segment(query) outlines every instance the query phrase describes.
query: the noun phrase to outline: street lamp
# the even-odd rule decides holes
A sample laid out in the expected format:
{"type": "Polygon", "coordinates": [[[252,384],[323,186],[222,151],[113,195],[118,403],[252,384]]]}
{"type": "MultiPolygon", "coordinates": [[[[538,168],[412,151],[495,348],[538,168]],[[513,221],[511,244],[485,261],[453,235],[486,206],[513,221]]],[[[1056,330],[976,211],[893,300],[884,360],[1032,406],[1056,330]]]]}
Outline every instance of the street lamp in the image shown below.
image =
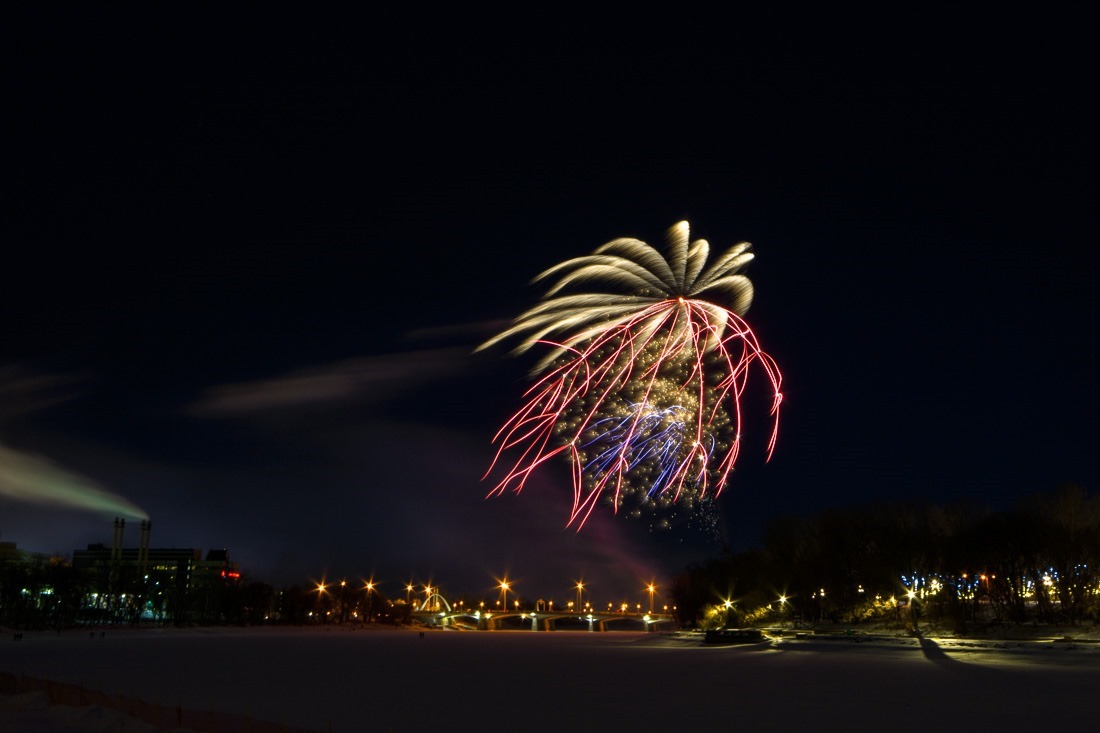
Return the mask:
{"type": "Polygon", "coordinates": [[[410,581],[406,586],[406,606],[409,606],[411,602],[411,593],[413,592],[414,588],[413,584],[410,581]]]}
{"type": "Polygon", "coordinates": [[[582,593],[584,589],[584,585],[583,580],[579,581],[576,583],[577,596],[576,606],[579,610],[582,606],[582,593]]]}
{"type": "Polygon", "coordinates": [[[503,595],[503,607],[506,612],[507,608],[507,593],[510,586],[506,578],[500,581],[500,585],[503,595]]]}
{"type": "Polygon", "coordinates": [[[323,578],[321,581],[315,581],[316,586],[313,590],[317,592],[316,607],[318,611],[318,616],[324,620],[321,611],[325,610],[325,605],[323,602],[324,595],[328,594],[328,585],[323,578]]]}
{"type": "Polygon", "coordinates": [[[367,622],[370,623],[372,616],[372,611],[373,601],[372,596],[375,585],[373,579],[370,579],[365,582],[364,588],[367,592],[367,599],[368,603],[367,610],[367,622]]]}
{"type": "Polygon", "coordinates": [[[654,596],[656,588],[655,584],[651,582],[647,587],[649,595],[649,613],[652,614],[654,609],[654,596]]]}
{"type": "Polygon", "coordinates": [[[348,611],[347,596],[347,583],[345,579],[341,579],[339,584],[341,589],[339,603],[340,603],[339,618],[339,623],[345,623],[348,611]]]}

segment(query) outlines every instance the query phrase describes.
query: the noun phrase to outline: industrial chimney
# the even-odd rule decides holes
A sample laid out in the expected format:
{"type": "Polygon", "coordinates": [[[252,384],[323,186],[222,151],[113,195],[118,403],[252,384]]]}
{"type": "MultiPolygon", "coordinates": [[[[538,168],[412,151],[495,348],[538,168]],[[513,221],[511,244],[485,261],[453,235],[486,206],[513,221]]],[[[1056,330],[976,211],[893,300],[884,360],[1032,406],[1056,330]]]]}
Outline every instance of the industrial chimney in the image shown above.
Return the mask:
{"type": "Polygon", "coordinates": [[[147,567],[150,542],[151,520],[141,520],[138,560],[139,568],[144,573],[147,567]]]}
{"type": "Polygon", "coordinates": [[[116,517],[114,521],[114,533],[112,542],[111,557],[112,562],[121,560],[122,547],[125,525],[125,520],[121,518],[116,517]]]}

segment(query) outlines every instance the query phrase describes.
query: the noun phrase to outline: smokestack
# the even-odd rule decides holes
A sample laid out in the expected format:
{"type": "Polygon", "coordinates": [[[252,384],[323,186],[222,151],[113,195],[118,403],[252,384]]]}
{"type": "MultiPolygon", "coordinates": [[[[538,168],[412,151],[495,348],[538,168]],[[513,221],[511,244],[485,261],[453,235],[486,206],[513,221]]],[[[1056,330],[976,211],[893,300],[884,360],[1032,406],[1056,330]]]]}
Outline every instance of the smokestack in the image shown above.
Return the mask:
{"type": "Polygon", "coordinates": [[[147,520],[142,520],[141,525],[141,532],[140,537],[138,559],[140,568],[144,572],[148,563],[148,553],[150,541],[151,521],[147,520]]]}
{"type": "Polygon", "coordinates": [[[114,518],[113,534],[111,548],[111,553],[110,557],[111,561],[115,561],[119,555],[120,539],[120,520],[119,516],[114,518]]]}

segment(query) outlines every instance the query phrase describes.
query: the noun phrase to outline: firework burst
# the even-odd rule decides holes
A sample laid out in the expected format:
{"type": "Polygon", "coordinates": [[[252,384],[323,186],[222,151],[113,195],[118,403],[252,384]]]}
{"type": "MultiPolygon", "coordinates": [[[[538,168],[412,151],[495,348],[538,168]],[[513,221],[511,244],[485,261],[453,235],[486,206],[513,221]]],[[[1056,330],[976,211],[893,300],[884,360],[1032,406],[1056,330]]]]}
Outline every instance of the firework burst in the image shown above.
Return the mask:
{"type": "Polygon", "coordinates": [[[525,392],[523,405],[493,437],[498,449],[485,477],[502,465],[505,473],[488,495],[521,491],[531,474],[545,462],[564,456],[572,468],[574,499],[568,524],[580,530],[601,498],[607,498],[616,512],[629,505],[632,514],[678,506],[689,511],[706,505],[723,491],[741,448],[742,400],[751,366],[759,365],[773,388],[771,435],[766,446],[768,460],[774,450],[778,428],[781,373],[741,315],[750,307],[753,292],[751,284],[740,271],[752,258],[748,242],[736,245],[704,270],[709,249],[705,239],[689,243],[687,222],[680,222],[667,231],[668,258],[636,239],[615,239],[586,257],[569,260],[538,275],[536,282],[561,274],[541,303],[520,316],[508,329],[481,345],[480,350],[513,336],[525,335],[513,354],[544,344],[549,350],[532,371],[533,385],[525,392]],[[561,294],[589,281],[604,284],[605,292],[561,294]]]}

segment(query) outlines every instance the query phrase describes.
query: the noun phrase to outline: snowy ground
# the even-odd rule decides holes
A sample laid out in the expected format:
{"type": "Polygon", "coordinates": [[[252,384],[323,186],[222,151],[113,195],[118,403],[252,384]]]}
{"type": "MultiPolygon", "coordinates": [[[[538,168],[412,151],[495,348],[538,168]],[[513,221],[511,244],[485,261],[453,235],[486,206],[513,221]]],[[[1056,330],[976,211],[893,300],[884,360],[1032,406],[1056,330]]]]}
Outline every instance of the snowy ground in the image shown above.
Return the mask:
{"type": "MultiPolygon", "coordinates": [[[[1062,640],[1061,634],[1031,639],[970,640],[859,634],[801,634],[745,645],[708,645],[690,634],[498,632],[412,631],[321,629],[217,629],[109,630],[102,637],[84,632],[26,632],[20,641],[0,636],[0,672],[53,680],[189,711],[234,714],[253,720],[319,732],[445,730],[458,731],[633,731],[717,726],[721,729],[789,730],[841,728],[852,731],[927,725],[948,730],[993,726],[1008,730],[1083,724],[1093,713],[1095,691],[1100,688],[1100,643],[1062,640]]],[[[46,705],[42,692],[0,698],[0,731],[54,733],[58,731],[204,731],[204,727],[154,727],[102,706],[46,705]]]]}

